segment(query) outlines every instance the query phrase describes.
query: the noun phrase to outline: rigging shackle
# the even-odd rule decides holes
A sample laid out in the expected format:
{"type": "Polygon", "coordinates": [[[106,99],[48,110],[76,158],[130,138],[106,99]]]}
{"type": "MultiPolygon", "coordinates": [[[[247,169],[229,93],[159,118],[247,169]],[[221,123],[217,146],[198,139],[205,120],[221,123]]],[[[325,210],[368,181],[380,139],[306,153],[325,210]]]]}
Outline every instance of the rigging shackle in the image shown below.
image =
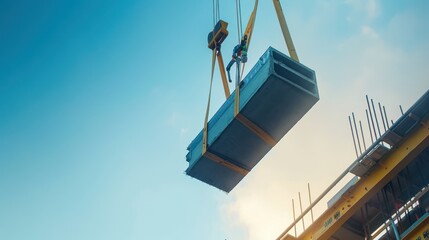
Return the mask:
{"type": "Polygon", "coordinates": [[[232,82],[230,75],[230,70],[234,63],[239,62],[246,63],[247,61],[247,35],[244,35],[240,43],[234,47],[231,61],[229,63],[226,68],[228,74],[228,78],[229,82],[232,82]]]}

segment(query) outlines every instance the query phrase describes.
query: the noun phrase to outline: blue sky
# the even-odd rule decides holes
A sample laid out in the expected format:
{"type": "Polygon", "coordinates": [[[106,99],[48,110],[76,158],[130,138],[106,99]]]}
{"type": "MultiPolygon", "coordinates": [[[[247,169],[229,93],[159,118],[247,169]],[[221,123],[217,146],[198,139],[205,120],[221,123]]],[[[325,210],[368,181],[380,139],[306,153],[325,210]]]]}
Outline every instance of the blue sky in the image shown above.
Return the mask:
{"type": "MultiPolygon", "coordinates": [[[[313,182],[315,194],[328,185],[353,159],[354,152],[348,132],[347,113],[364,110],[363,95],[368,94],[390,106],[392,118],[397,116],[397,105],[409,106],[429,88],[427,61],[429,53],[428,3],[422,0],[404,1],[282,1],[291,32],[301,61],[317,72],[321,101],[231,194],[227,195],[184,174],[186,147],[202,127],[209,82],[211,52],[207,49],[206,36],[212,26],[212,1],[1,1],[0,7],[0,239],[107,239],[268,239],[276,237],[290,222],[290,196],[306,188],[306,182],[313,182]],[[282,161],[300,157],[323,171],[313,172],[296,161],[282,161]],[[332,158],[332,150],[342,149],[332,158]],[[310,145],[313,151],[301,152],[310,145]]],[[[249,67],[270,46],[286,51],[271,1],[261,1],[249,55],[249,67]]],[[[221,17],[230,23],[230,35],[223,47],[226,60],[236,42],[235,3],[221,0],[221,17]]],[[[216,75],[212,109],[216,109],[224,100],[220,82],[216,75]]],[[[243,1],[243,22],[247,20],[254,2],[243,1]]]]}

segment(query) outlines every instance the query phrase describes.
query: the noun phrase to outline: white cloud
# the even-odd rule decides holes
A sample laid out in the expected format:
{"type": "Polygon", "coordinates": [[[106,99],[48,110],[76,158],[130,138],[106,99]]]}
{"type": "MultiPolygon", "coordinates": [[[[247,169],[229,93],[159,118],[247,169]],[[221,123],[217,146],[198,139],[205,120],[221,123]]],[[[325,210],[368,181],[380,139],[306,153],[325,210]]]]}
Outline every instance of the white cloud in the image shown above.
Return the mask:
{"type": "Polygon", "coordinates": [[[367,16],[371,19],[372,19],[378,16],[379,12],[379,6],[376,0],[368,0],[366,4],[366,10],[367,16]]]}
{"type": "Polygon", "coordinates": [[[379,38],[379,36],[377,32],[372,28],[366,25],[365,25],[363,26],[362,26],[361,30],[361,34],[365,36],[367,36],[371,38],[375,39],[379,38]]]}
{"type": "Polygon", "coordinates": [[[169,117],[167,121],[167,125],[169,126],[173,126],[176,125],[178,118],[178,113],[176,112],[172,112],[169,117]]]}
{"type": "Polygon", "coordinates": [[[345,3],[352,7],[354,14],[357,14],[355,18],[361,18],[360,20],[372,20],[378,16],[380,12],[380,6],[377,0],[346,0],[345,3]]]}
{"type": "Polygon", "coordinates": [[[181,141],[185,141],[189,140],[188,138],[189,128],[189,124],[186,119],[185,115],[177,111],[172,111],[174,112],[171,112],[166,122],[166,125],[172,129],[172,133],[175,133],[174,137],[175,136],[179,137],[181,141]]]}
{"type": "Polygon", "coordinates": [[[182,138],[186,136],[187,134],[189,129],[187,128],[181,128],[180,131],[180,135],[182,138]]]}

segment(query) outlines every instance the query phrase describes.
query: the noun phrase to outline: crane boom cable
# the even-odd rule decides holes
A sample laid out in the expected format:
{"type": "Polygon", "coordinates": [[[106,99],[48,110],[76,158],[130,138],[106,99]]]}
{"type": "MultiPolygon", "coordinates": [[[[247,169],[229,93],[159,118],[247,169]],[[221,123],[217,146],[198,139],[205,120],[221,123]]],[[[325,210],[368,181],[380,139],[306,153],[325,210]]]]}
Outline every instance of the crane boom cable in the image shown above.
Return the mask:
{"type": "Polygon", "coordinates": [[[217,2],[216,6],[217,16],[217,21],[221,20],[220,19],[220,9],[219,4],[220,6],[219,1],[220,0],[216,0],[217,2]]]}
{"type": "Polygon", "coordinates": [[[215,0],[212,0],[212,4],[213,16],[213,29],[215,26],[216,21],[215,18],[215,14],[216,16],[215,9],[215,0]]]}
{"type": "Polygon", "coordinates": [[[240,36],[243,36],[242,29],[242,20],[241,5],[241,0],[238,0],[239,17],[240,32],[240,36]]]}
{"type": "Polygon", "coordinates": [[[212,1],[213,15],[213,26],[217,25],[216,24],[220,19],[220,7],[219,0],[214,0],[212,1]]]}
{"type": "Polygon", "coordinates": [[[240,43],[241,37],[240,19],[239,8],[239,1],[241,0],[236,0],[236,14],[237,28],[238,44],[240,43]]]}

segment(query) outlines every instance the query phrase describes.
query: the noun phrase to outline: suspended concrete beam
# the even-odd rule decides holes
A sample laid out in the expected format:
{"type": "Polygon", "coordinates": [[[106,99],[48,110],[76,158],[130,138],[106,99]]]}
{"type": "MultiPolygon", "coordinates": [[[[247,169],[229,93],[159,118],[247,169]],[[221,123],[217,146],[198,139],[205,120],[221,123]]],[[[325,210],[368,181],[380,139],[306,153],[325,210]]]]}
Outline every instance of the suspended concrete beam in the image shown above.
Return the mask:
{"type": "Polygon", "coordinates": [[[288,57],[275,49],[269,48],[242,81],[239,88],[239,112],[235,115],[235,91],[225,102],[209,121],[207,129],[207,149],[203,151],[202,131],[198,134],[188,147],[188,153],[185,158],[189,163],[186,174],[229,193],[283,137],[312,107],[319,99],[318,90],[314,71],[288,57]]]}

